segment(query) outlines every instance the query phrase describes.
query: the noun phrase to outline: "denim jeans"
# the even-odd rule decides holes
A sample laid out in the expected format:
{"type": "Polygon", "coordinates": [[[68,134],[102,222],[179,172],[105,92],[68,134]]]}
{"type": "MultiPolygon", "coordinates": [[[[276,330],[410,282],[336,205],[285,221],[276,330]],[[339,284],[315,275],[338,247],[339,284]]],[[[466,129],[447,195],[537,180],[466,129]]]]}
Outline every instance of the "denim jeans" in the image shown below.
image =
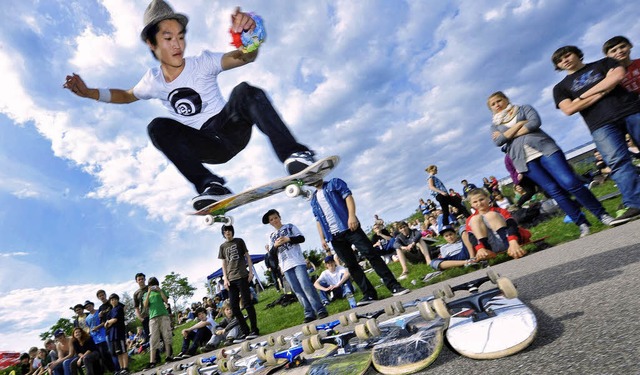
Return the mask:
{"type": "MultiPolygon", "coordinates": [[[[338,288],[334,289],[333,292],[334,298],[341,298],[345,296],[349,293],[354,294],[355,292],[351,283],[349,279],[338,288]]],[[[322,301],[330,302],[330,299],[327,292],[323,290],[319,290],[320,296],[322,301]]],[[[326,288],[330,286],[327,282],[322,281],[318,284],[326,288]]]]}
{"type": "Polygon", "coordinates": [[[636,138],[640,137],[640,113],[636,113],[616,122],[604,126],[592,132],[592,136],[598,150],[606,163],[612,170],[611,175],[622,195],[622,200],[625,206],[629,207],[640,208],[640,178],[632,162],[625,140],[625,134],[628,130],[634,142],[637,142],[636,138]]]}
{"type": "Polygon", "coordinates": [[[74,361],[75,361],[79,358],[78,357],[77,355],[63,361],[63,365],[64,375],[72,375],[71,363],[74,361]]]}
{"type": "Polygon", "coordinates": [[[298,300],[303,306],[305,318],[315,318],[317,314],[327,312],[318,295],[317,291],[311,282],[306,271],[306,265],[302,264],[294,267],[284,272],[285,277],[293,290],[298,300]]]}
{"type": "Polygon", "coordinates": [[[580,204],[596,216],[596,218],[600,218],[606,211],[598,200],[576,175],[567,161],[562,151],[557,151],[551,155],[540,157],[527,163],[528,171],[524,174],[533,181],[549,194],[572,220],[577,226],[587,222],[586,217],[582,214],[580,204]],[[572,199],[571,194],[575,197],[577,202],[572,199]]]}
{"type": "Polygon", "coordinates": [[[233,89],[227,103],[220,112],[205,122],[200,129],[196,129],[169,118],[156,118],[147,126],[148,134],[154,146],[162,152],[190,182],[194,184],[199,194],[212,182],[225,183],[224,179],[211,173],[202,163],[215,164],[224,164],[245,148],[249,141],[254,124],[268,137],[278,158],[283,161],[293,153],[310,150],[297,142],[277,113],[263,90],[242,82],[233,89]]]}

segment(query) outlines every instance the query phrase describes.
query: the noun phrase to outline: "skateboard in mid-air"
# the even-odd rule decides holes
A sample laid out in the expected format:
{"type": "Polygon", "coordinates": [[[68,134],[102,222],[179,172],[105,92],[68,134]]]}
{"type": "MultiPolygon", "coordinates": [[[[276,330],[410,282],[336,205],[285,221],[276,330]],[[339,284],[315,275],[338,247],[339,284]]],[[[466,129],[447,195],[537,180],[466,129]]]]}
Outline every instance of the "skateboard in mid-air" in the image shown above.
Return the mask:
{"type": "Polygon", "coordinates": [[[194,215],[205,216],[205,223],[209,225],[216,223],[221,223],[225,225],[232,225],[234,219],[226,213],[236,208],[276,194],[284,191],[288,197],[303,197],[307,199],[311,197],[312,192],[303,187],[323,179],[332,170],[339,164],[339,156],[330,156],[314,163],[305,169],[298,173],[277,179],[226,198],[205,207],[193,213],[194,215]]]}
{"type": "Polygon", "coordinates": [[[468,291],[470,295],[445,303],[444,299],[438,298],[433,301],[433,308],[439,316],[449,321],[446,337],[449,344],[455,351],[464,356],[475,359],[491,359],[500,358],[520,352],[531,344],[537,334],[537,321],[533,311],[520,300],[516,289],[511,281],[489,269],[487,276],[451,287],[446,285],[440,293],[442,297],[451,298],[459,291],[468,291]],[[480,292],[479,287],[487,281],[497,284],[497,288],[480,292]]]}

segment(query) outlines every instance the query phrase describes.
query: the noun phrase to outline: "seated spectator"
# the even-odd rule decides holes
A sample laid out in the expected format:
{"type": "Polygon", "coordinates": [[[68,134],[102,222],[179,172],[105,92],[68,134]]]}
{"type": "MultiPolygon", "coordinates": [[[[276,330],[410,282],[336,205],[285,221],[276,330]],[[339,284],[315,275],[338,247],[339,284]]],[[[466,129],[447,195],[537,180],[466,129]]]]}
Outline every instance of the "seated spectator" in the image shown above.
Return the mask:
{"type": "Polygon", "coordinates": [[[30,370],[30,365],[31,359],[29,353],[22,353],[19,359],[20,359],[19,368],[20,366],[20,373],[21,375],[25,375],[29,374],[30,370]]]}
{"type": "Polygon", "coordinates": [[[186,321],[188,322],[194,320],[196,317],[195,313],[190,308],[186,308],[186,314],[187,312],[186,321]]]}
{"type": "Polygon", "coordinates": [[[312,262],[307,258],[305,260],[306,266],[306,270],[309,275],[316,271],[316,267],[314,263],[312,262]]]}
{"type": "Polygon", "coordinates": [[[437,236],[439,235],[439,231],[438,224],[437,216],[432,216],[434,215],[428,217],[428,230],[433,233],[437,236]]]}
{"type": "Polygon", "coordinates": [[[211,318],[208,317],[205,309],[201,307],[195,311],[198,322],[190,327],[182,330],[183,341],[181,352],[175,357],[187,358],[196,354],[198,347],[205,346],[212,336],[214,331],[217,326],[216,322],[211,318]]]}
{"type": "Polygon", "coordinates": [[[69,338],[67,337],[62,329],[56,329],[54,332],[54,336],[56,343],[56,358],[51,363],[49,367],[52,369],[54,375],[70,375],[70,345],[71,346],[69,338]],[[65,361],[69,360],[67,363],[69,365],[67,368],[65,365],[65,361]],[[66,367],[68,370],[65,370],[66,367]]]}
{"type": "Polygon", "coordinates": [[[31,347],[29,351],[28,350],[29,360],[29,370],[28,374],[32,374],[36,372],[40,363],[40,359],[38,357],[38,348],[36,347],[31,347]]]}
{"type": "Polygon", "coordinates": [[[469,202],[476,211],[466,220],[466,227],[469,234],[469,239],[473,245],[476,252],[476,257],[477,261],[490,259],[495,257],[497,252],[507,251],[508,255],[515,259],[522,257],[526,254],[520,245],[528,240],[531,235],[529,231],[523,228],[518,227],[517,222],[513,219],[508,211],[497,207],[491,207],[489,203],[489,195],[484,189],[474,189],[468,193],[469,202]]]}
{"type": "Polygon", "coordinates": [[[45,348],[47,351],[46,369],[49,375],[58,375],[62,374],[52,367],[52,363],[58,359],[58,355],[56,347],[56,344],[54,340],[50,338],[45,341],[45,348]]]}
{"type": "Polygon", "coordinates": [[[380,218],[376,213],[374,216],[374,225],[379,225],[384,226],[384,220],[380,218]]]}
{"type": "Polygon", "coordinates": [[[436,270],[444,270],[449,268],[460,267],[476,263],[475,256],[475,251],[468,240],[468,235],[466,231],[462,230],[462,238],[458,236],[454,228],[450,226],[442,228],[441,234],[447,243],[440,247],[440,255],[431,262],[430,266],[436,270]]]}
{"type": "Polygon", "coordinates": [[[628,149],[633,159],[638,160],[640,160],[640,150],[636,144],[633,141],[629,134],[626,134],[625,137],[626,142],[628,147],[628,149]]]}
{"type": "Polygon", "coordinates": [[[449,191],[449,195],[453,197],[458,198],[461,200],[462,200],[462,198],[460,194],[456,192],[453,188],[450,188],[449,191]]]}
{"type": "Polygon", "coordinates": [[[503,196],[501,192],[499,191],[495,191],[491,194],[493,194],[494,200],[494,205],[503,209],[508,210],[512,205],[512,204],[511,200],[507,197],[503,196]]]}
{"type": "Polygon", "coordinates": [[[72,356],[76,355],[78,359],[71,361],[71,375],[78,375],[78,368],[84,366],[88,375],[102,375],[104,372],[101,361],[101,356],[99,351],[91,336],[80,327],[75,327],[72,332],[72,336],[71,340],[72,346],[71,348],[72,356]]]}
{"type": "Polygon", "coordinates": [[[206,344],[205,346],[205,350],[209,351],[213,350],[222,343],[226,346],[233,344],[235,338],[239,336],[240,332],[240,328],[238,320],[233,315],[233,311],[228,301],[223,304],[221,310],[223,314],[224,318],[219,322],[215,328],[212,336],[206,344]]]}
{"type": "Polygon", "coordinates": [[[41,375],[47,373],[48,364],[52,361],[49,358],[47,349],[43,348],[40,348],[34,361],[32,367],[36,370],[32,373],[35,375],[41,375]]]}
{"type": "Polygon", "coordinates": [[[407,261],[408,260],[413,263],[418,263],[424,260],[429,265],[431,261],[428,244],[422,237],[421,231],[410,229],[407,223],[403,221],[398,224],[399,233],[396,237],[394,246],[396,250],[396,254],[401,265],[402,269],[402,273],[398,278],[398,280],[406,279],[408,274],[407,261]]]}
{"type": "Polygon", "coordinates": [[[344,297],[349,294],[353,295],[355,291],[350,281],[350,275],[348,270],[341,266],[337,266],[333,256],[328,256],[323,260],[326,268],[320,275],[313,285],[319,291],[322,302],[325,306],[335,299],[344,297]]]}

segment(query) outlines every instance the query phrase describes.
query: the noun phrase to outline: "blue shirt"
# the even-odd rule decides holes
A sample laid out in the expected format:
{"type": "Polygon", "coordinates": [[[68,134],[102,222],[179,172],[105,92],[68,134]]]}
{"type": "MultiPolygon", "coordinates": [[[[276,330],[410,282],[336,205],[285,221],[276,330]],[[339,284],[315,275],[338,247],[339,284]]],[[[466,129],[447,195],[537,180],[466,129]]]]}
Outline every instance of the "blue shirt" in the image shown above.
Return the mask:
{"type": "Polygon", "coordinates": [[[99,313],[96,309],[95,313],[87,315],[86,322],[90,330],[90,334],[95,344],[100,344],[98,343],[106,342],[106,330],[102,327],[95,331],[92,329],[102,324],[99,317],[99,313]]]}
{"type": "Polygon", "coordinates": [[[342,180],[338,178],[335,178],[323,183],[322,190],[328,205],[329,205],[337,225],[337,231],[332,233],[325,215],[320,206],[317,196],[318,192],[314,192],[310,204],[315,218],[321,225],[326,241],[331,241],[334,234],[340,233],[349,229],[348,224],[348,211],[346,203],[346,198],[352,194],[346,183],[342,180]]]}

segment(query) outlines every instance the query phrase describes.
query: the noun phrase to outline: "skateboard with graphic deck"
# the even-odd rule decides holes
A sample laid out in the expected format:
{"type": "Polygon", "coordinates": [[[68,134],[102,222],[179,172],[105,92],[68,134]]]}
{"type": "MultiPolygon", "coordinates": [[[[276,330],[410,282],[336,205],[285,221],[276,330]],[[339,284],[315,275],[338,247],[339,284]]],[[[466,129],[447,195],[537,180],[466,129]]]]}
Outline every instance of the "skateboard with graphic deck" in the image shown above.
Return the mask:
{"type": "Polygon", "coordinates": [[[531,344],[537,334],[537,321],[533,311],[520,300],[516,289],[511,281],[489,269],[487,276],[451,287],[446,285],[440,293],[441,297],[433,301],[433,308],[438,315],[449,322],[445,337],[452,349],[464,356],[475,359],[492,359],[505,357],[514,354],[523,350],[531,344]],[[443,298],[453,298],[458,291],[468,291],[470,295],[446,303],[443,298]],[[488,281],[497,284],[497,288],[479,292],[480,286],[488,281]]]}
{"type": "Polygon", "coordinates": [[[257,187],[239,193],[221,200],[193,213],[192,215],[205,216],[205,223],[209,225],[216,223],[221,223],[225,225],[233,225],[233,218],[227,212],[239,207],[268,197],[283,192],[289,197],[303,197],[309,199],[312,193],[303,187],[313,184],[322,179],[339,164],[339,156],[330,156],[314,163],[300,172],[295,174],[277,179],[257,187]]]}

